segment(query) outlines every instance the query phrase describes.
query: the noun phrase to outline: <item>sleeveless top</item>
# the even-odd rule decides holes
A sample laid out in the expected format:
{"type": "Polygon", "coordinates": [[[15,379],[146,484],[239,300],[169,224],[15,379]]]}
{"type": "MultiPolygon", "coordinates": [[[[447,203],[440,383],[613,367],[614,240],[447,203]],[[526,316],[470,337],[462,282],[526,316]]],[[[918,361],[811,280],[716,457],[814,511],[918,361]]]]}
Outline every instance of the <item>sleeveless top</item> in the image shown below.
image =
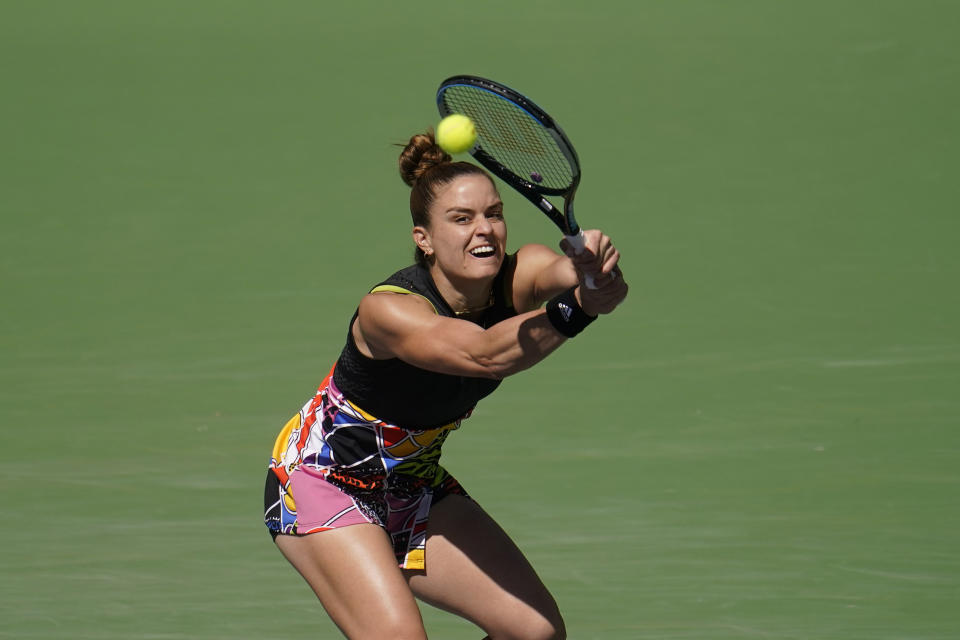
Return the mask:
{"type": "MultiPolygon", "coordinates": [[[[496,389],[501,380],[442,374],[417,367],[397,358],[377,360],[367,357],[359,351],[353,337],[352,328],[357,316],[356,311],[349,324],[346,343],[335,366],[333,380],[343,395],[365,411],[386,422],[408,429],[430,429],[449,424],[467,415],[478,402],[496,389]]],[[[413,265],[395,273],[375,287],[370,292],[390,291],[399,294],[416,294],[429,301],[438,315],[452,317],[456,315],[442,296],[425,266],[413,265]]],[[[472,322],[485,328],[517,314],[512,305],[511,281],[516,257],[514,253],[506,258],[495,279],[492,290],[492,304],[472,322]]]]}

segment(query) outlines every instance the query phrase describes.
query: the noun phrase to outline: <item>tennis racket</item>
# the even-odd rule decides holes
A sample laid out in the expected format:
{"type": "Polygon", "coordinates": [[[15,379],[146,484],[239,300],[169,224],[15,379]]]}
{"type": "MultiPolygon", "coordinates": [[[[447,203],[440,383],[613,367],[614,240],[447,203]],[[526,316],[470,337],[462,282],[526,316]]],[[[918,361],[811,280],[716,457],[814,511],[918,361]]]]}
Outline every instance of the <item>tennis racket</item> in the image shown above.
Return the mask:
{"type": "MultiPolygon", "coordinates": [[[[469,152],[479,163],[533,203],[562,231],[577,254],[584,250],[583,233],[574,216],[573,200],[581,175],[579,161],[573,146],[562,130],[546,112],[525,96],[497,82],[474,76],[460,75],[444,80],[437,92],[437,106],[442,117],[457,113],[469,117],[474,123],[477,133],[476,143],[469,152]],[[563,197],[562,211],[549,200],[548,196],[563,197]]],[[[585,273],[585,283],[590,288],[595,288],[592,275],[585,273]]]]}

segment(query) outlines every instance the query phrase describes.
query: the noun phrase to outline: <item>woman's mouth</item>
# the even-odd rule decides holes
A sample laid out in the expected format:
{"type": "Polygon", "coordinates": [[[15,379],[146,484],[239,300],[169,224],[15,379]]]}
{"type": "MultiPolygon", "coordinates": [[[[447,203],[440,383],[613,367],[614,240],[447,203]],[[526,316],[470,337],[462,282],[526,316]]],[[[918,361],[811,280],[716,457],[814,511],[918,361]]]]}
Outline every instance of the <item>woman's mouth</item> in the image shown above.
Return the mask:
{"type": "Polygon", "coordinates": [[[487,258],[492,257],[496,255],[496,250],[494,246],[490,245],[481,245],[470,250],[469,252],[472,256],[480,258],[487,258]]]}

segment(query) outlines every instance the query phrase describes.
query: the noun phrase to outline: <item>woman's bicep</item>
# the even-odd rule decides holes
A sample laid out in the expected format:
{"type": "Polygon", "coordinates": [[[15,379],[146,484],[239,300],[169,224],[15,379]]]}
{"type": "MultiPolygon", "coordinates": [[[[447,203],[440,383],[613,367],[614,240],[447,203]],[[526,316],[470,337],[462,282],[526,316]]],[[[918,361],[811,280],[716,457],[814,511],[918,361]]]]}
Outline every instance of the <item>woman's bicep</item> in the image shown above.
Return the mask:
{"type": "Polygon", "coordinates": [[[359,343],[363,342],[370,356],[378,359],[397,358],[415,366],[440,373],[478,377],[489,376],[481,355],[484,330],[475,324],[461,320],[437,315],[426,300],[413,295],[403,294],[378,293],[366,296],[360,304],[357,323],[359,343]]]}

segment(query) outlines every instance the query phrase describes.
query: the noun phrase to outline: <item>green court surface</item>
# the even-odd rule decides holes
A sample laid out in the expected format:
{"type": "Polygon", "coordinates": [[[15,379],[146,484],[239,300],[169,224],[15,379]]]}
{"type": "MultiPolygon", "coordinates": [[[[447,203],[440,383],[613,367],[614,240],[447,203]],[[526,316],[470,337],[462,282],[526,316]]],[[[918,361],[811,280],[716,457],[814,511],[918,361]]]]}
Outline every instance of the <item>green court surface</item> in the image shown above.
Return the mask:
{"type": "MultiPolygon", "coordinates": [[[[261,484],[275,433],[314,391],[342,345],[346,324],[362,292],[411,258],[406,191],[395,170],[396,143],[437,121],[433,92],[442,79],[462,72],[492,77],[528,93],[555,115],[577,147],[585,171],[576,202],[584,226],[604,228],[620,247],[631,294],[624,305],[534,369],[507,381],[446,444],[445,463],[525,550],[562,605],[571,639],[946,639],[960,636],[960,185],[956,144],[960,137],[960,4],[951,1],[701,0],[356,3],[90,0],[5,2],[0,28],[0,229],[0,638],[119,640],[334,638],[339,636],[308,589],[273,547],[261,523],[261,484]]],[[[545,218],[504,188],[512,245],[560,240],[545,218]]],[[[431,638],[480,638],[476,628],[424,606],[431,638]]]]}

